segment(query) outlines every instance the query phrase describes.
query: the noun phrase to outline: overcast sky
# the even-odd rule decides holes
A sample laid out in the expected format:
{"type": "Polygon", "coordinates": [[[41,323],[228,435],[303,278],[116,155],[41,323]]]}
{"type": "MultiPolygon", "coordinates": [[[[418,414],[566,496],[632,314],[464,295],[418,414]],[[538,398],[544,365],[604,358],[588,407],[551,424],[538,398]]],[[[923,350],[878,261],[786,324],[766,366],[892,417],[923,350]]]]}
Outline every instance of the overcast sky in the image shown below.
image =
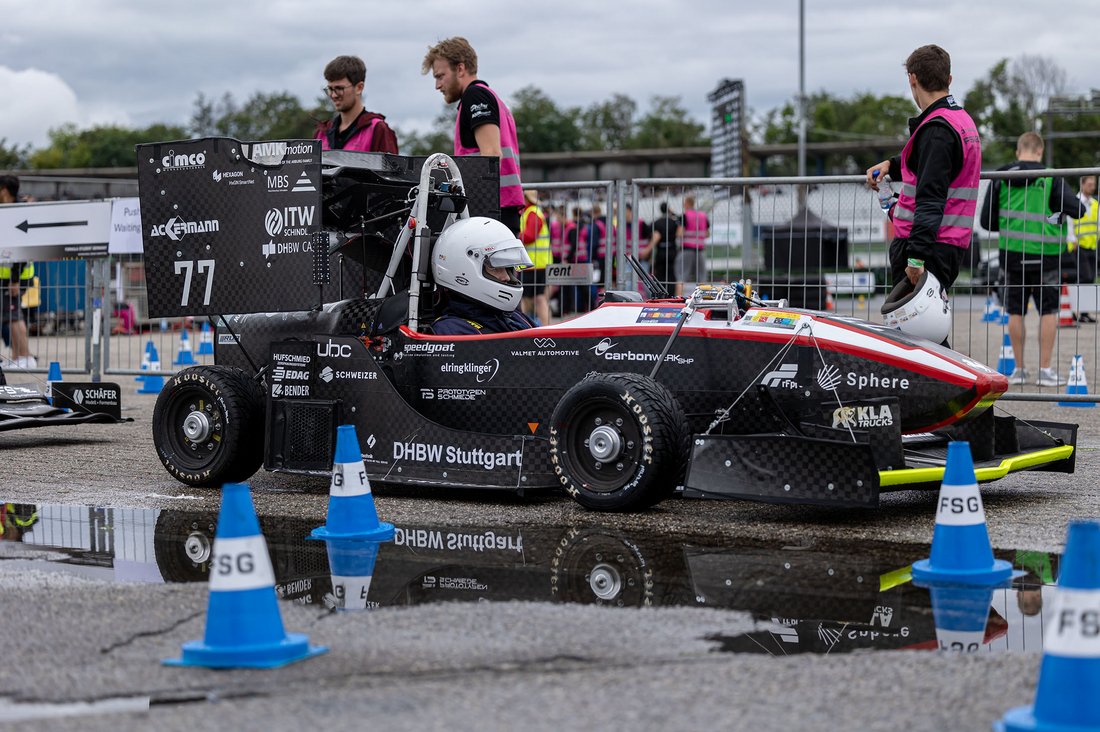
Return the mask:
{"type": "MultiPolygon", "coordinates": [[[[419,0],[310,0],[188,0],[171,4],[155,0],[0,0],[0,138],[11,144],[45,145],[49,129],[71,122],[82,128],[106,122],[141,128],[156,122],[187,125],[198,92],[217,99],[229,91],[241,102],[255,92],[289,91],[308,106],[319,96],[324,65],[336,54],[359,54],[368,64],[366,104],[400,130],[427,130],[443,105],[430,77],[419,74],[426,46],[451,35],[465,35],[479,53],[479,75],[507,99],[522,86],[536,85],[560,106],[586,106],[620,92],[634,98],[643,112],[654,95],[677,96],[699,122],[709,124],[708,94],[723,77],[744,80],[749,108],[761,113],[791,98],[798,90],[798,0],[627,0],[467,1],[419,0]]],[[[1001,58],[1030,54],[1050,57],[1067,72],[1070,93],[1100,87],[1100,44],[1097,40],[1097,0],[954,2],[936,0],[886,4],[872,0],[805,0],[806,92],[909,94],[901,64],[913,47],[936,42],[952,54],[955,93],[960,97],[1001,58]]]]}

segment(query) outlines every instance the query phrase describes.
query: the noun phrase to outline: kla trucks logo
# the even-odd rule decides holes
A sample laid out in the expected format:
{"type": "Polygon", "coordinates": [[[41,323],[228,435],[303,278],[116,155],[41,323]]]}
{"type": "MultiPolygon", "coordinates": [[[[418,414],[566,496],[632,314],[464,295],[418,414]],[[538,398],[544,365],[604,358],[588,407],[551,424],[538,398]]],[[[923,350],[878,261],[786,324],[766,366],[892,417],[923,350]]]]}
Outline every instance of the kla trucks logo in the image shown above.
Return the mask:
{"type": "Polygon", "coordinates": [[[206,157],[205,152],[199,152],[187,154],[178,154],[170,149],[167,154],[162,157],[161,162],[161,169],[167,171],[192,170],[205,168],[206,157]]]}
{"type": "Polygon", "coordinates": [[[840,407],[834,410],[832,427],[847,429],[861,429],[892,426],[895,422],[889,405],[872,406],[840,407]]]}
{"type": "Polygon", "coordinates": [[[265,214],[264,225],[266,231],[269,236],[305,236],[310,234],[308,227],[312,226],[315,215],[315,206],[291,206],[282,208],[272,208],[265,214]]]}
{"type": "Polygon", "coordinates": [[[211,233],[219,231],[220,225],[219,220],[186,221],[179,216],[175,216],[162,225],[152,225],[150,235],[152,237],[159,237],[166,236],[173,241],[181,241],[187,234],[204,233],[211,233]]]}

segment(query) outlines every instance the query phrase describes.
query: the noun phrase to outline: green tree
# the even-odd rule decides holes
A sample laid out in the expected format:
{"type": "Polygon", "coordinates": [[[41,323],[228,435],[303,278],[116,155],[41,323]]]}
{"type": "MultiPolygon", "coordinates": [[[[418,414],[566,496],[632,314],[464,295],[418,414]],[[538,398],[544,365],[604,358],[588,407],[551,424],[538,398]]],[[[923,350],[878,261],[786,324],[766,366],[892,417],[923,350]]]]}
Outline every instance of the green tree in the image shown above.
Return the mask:
{"type": "Polygon", "coordinates": [[[455,121],[456,105],[445,105],[433,120],[432,127],[429,131],[422,133],[414,131],[406,132],[399,129],[395,129],[399,144],[399,149],[402,155],[418,156],[441,152],[449,154],[453,151],[453,133],[455,121]]]}
{"type": "MultiPolygon", "coordinates": [[[[806,97],[807,142],[854,142],[896,138],[900,145],[908,133],[908,119],[917,112],[911,99],[894,95],[878,96],[869,92],[861,92],[848,99],[839,98],[823,90],[806,97]]],[[[796,98],[766,113],[761,121],[755,124],[752,134],[753,138],[766,144],[792,144],[798,141],[798,108],[796,98]]],[[[847,173],[862,170],[878,161],[876,151],[869,147],[865,153],[838,153],[825,156],[824,166],[828,172],[847,173]]],[[[769,170],[776,174],[794,174],[797,170],[797,161],[792,155],[769,162],[769,170]]]]}
{"type": "Polygon", "coordinates": [[[190,124],[190,131],[194,137],[225,136],[243,140],[297,139],[312,139],[318,122],[330,116],[328,110],[318,102],[313,109],[306,110],[297,98],[285,91],[268,94],[261,92],[254,93],[241,105],[228,91],[217,101],[210,100],[200,93],[196,98],[190,124]]]}
{"type": "Polygon", "coordinates": [[[996,167],[1015,159],[1016,138],[1024,132],[1034,130],[1042,131],[1045,125],[1044,114],[1052,97],[1063,93],[1066,85],[1066,72],[1049,58],[1023,55],[1014,60],[1002,59],[992,66],[986,77],[977,80],[965,96],[964,105],[977,124],[983,145],[983,167],[996,167]]]}
{"type": "Polygon", "coordinates": [[[129,167],[136,166],[135,146],[144,143],[167,141],[186,138],[186,131],[181,127],[157,124],[141,129],[132,129],[114,125],[98,125],[85,130],[78,130],[73,123],[48,131],[50,141],[47,147],[33,151],[28,160],[30,167],[36,169],[129,167]]]}
{"type": "Polygon", "coordinates": [[[522,152],[562,152],[578,150],[581,144],[581,131],[579,126],[580,108],[561,109],[539,89],[533,86],[527,86],[516,92],[514,102],[510,107],[515,121],[522,152]]]}
{"type": "Polygon", "coordinates": [[[652,97],[650,109],[637,123],[627,146],[634,149],[656,149],[701,146],[708,145],[710,140],[706,137],[704,126],[689,117],[678,96],[658,96],[652,97]]]}
{"type": "Polygon", "coordinates": [[[624,150],[628,145],[634,129],[634,118],[637,108],[636,103],[628,96],[616,93],[607,101],[592,104],[581,113],[581,150],[624,150]]]}
{"type": "Polygon", "coordinates": [[[14,170],[21,169],[26,167],[28,158],[31,152],[31,146],[27,144],[21,147],[17,144],[13,144],[8,146],[6,138],[0,138],[0,170],[14,170]]]}

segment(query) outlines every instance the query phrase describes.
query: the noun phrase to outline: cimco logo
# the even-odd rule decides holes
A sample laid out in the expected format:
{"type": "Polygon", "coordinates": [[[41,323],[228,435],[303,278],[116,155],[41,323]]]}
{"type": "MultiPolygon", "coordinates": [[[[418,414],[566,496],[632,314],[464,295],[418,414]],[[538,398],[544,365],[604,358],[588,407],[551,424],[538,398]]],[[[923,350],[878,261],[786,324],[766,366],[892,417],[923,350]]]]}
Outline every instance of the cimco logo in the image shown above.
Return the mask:
{"type": "Polygon", "coordinates": [[[200,152],[188,154],[177,154],[171,150],[161,159],[161,165],[163,169],[168,170],[200,169],[205,167],[206,157],[204,152],[200,152]]]}

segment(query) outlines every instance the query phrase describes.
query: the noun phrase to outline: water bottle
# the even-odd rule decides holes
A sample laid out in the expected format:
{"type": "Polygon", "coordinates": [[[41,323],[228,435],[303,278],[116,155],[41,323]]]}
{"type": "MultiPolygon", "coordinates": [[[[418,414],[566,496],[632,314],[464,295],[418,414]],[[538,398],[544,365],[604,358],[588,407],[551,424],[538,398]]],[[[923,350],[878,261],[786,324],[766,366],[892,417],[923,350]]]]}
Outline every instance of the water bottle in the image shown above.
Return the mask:
{"type": "Polygon", "coordinates": [[[878,182],[878,187],[877,194],[880,206],[884,214],[888,214],[891,207],[896,199],[896,194],[894,193],[889,175],[885,175],[879,181],[878,176],[880,175],[879,171],[874,171],[873,176],[878,182]]]}

